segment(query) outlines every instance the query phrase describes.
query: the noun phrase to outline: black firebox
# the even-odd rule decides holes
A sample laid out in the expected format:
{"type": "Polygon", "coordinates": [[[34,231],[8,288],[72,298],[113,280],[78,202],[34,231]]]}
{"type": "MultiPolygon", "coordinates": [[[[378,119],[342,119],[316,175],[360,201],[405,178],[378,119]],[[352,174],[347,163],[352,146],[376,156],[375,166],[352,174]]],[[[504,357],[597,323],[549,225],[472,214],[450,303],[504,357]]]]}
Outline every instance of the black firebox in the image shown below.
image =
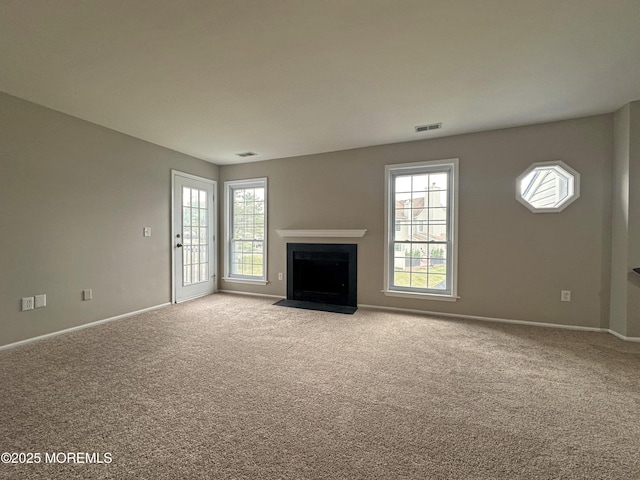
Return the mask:
{"type": "Polygon", "coordinates": [[[357,308],[357,244],[329,244],[287,243],[287,300],[277,303],[281,305],[344,313],[354,313],[357,308]]]}

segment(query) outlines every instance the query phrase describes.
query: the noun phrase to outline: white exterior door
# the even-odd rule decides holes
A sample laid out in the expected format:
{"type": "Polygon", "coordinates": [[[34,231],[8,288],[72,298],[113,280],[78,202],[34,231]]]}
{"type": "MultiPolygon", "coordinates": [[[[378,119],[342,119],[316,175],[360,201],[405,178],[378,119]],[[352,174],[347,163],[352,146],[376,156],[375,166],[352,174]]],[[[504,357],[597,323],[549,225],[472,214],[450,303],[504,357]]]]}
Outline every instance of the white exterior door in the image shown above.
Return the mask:
{"type": "Polygon", "coordinates": [[[216,232],[215,201],[215,181],[173,171],[173,227],[172,232],[174,303],[210,294],[216,290],[216,279],[215,236],[216,232]]]}

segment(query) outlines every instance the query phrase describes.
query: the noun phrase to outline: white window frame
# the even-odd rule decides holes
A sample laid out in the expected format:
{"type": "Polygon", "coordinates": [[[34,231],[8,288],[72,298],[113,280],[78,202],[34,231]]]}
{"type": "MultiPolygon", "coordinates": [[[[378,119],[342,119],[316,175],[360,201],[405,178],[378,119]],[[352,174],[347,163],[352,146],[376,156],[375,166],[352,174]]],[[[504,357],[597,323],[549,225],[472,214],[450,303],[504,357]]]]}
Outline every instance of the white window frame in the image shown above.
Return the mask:
{"type": "Polygon", "coordinates": [[[458,195],[459,189],[458,158],[440,160],[390,165],[385,166],[385,238],[384,263],[384,288],[382,292],[388,296],[411,298],[419,298],[429,300],[455,301],[459,298],[457,294],[458,238],[458,195]],[[447,279],[451,286],[446,292],[442,293],[435,289],[408,287],[394,287],[392,282],[394,254],[394,229],[393,219],[395,202],[394,179],[396,175],[405,175],[444,172],[449,172],[448,199],[448,234],[447,279]]]}
{"type": "Polygon", "coordinates": [[[267,177],[242,180],[228,181],[224,182],[225,192],[225,205],[224,210],[226,234],[225,232],[224,254],[225,262],[223,281],[236,283],[266,285],[268,283],[267,266],[268,246],[267,242],[268,236],[268,192],[267,177]],[[232,224],[233,220],[232,212],[233,198],[233,192],[235,189],[248,188],[256,188],[258,187],[264,188],[264,228],[263,251],[263,273],[262,277],[257,277],[246,275],[231,274],[231,247],[232,237],[234,229],[232,224]]]}
{"type": "Polygon", "coordinates": [[[532,164],[520,175],[516,178],[516,199],[523,205],[533,213],[557,213],[561,212],[574,202],[580,197],[580,174],[567,164],[559,160],[554,161],[540,162],[536,162],[532,164]],[[559,168],[572,177],[572,181],[569,194],[558,206],[545,208],[536,207],[523,197],[522,186],[522,181],[533,171],[542,167],[559,168]]]}

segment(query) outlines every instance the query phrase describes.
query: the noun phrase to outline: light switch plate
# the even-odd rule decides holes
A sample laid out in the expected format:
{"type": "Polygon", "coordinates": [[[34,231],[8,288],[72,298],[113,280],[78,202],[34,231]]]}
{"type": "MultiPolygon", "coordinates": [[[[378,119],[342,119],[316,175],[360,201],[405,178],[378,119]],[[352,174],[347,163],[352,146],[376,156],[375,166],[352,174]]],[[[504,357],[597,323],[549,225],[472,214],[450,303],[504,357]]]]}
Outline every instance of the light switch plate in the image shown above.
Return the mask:
{"type": "Polygon", "coordinates": [[[46,294],[35,295],[35,308],[39,308],[46,307],[46,294]]]}
{"type": "Polygon", "coordinates": [[[150,237],[151,235],[151,227],[144,227],[143,230],[143,236],[146,237],[150,237]]]}
{"type": "Polygon", "coordinates": [[[90,289],[86,289],[84,290],[83,291],[83,300],[85,301],[92,300],[92,290],[90,289]]]}

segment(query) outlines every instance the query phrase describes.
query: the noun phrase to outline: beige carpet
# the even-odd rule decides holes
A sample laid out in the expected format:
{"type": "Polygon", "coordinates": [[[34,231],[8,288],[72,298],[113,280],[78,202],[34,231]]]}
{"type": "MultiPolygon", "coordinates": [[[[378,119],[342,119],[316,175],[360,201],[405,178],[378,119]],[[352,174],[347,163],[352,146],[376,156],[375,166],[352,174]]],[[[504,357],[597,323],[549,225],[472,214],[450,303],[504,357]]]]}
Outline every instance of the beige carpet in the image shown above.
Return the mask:
{"type": "Polygon", "coordinates": [[[434,318],[361,309],[353,316],[278,307],[268,299],[220,294],[0,352],[0,452],[41,452],[42,464],[0,464],[0,479],[140,478],[145,479],[640,479],[640,346],[604,334],[434,318]],[[44,463],[44,454],[63,452],[111,455],[111,464],[44,463]]]}

